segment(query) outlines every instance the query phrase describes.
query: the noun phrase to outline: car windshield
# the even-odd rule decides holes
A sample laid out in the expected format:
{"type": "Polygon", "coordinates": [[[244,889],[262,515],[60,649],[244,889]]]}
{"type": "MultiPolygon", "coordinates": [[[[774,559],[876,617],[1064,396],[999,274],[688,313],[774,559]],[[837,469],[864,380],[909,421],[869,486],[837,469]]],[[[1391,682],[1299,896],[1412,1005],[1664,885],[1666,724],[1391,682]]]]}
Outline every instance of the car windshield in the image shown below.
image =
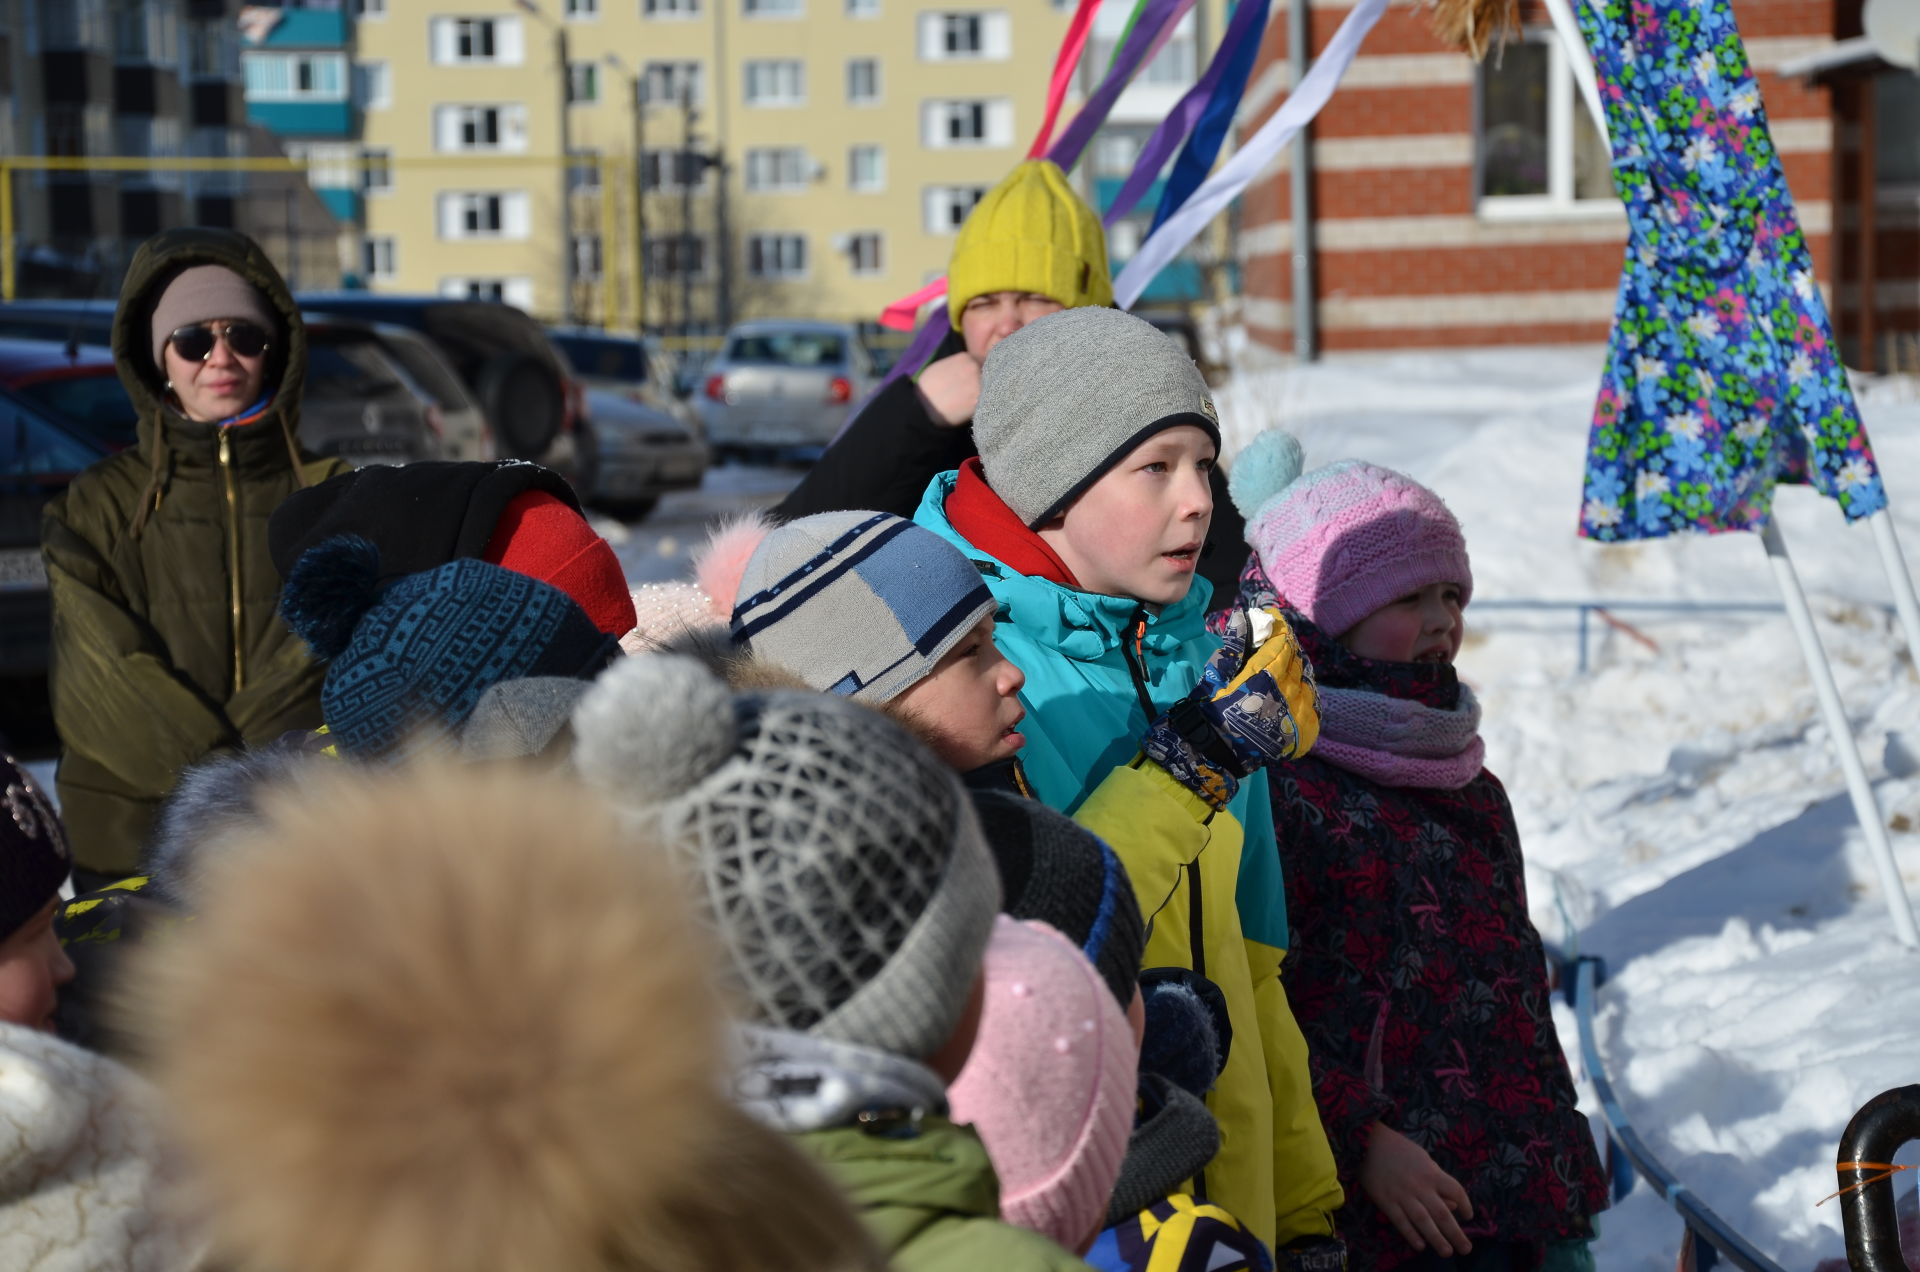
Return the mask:
{"type": "Polygon", "coordinates": [[[643,346],[634,341],[587,337],[559,335],[553,338],[579,374],[590,379],[615,380],[627,383],[644,383],[648,378],[643,346]]]}
{"type": "Polygon", "coordinates": [[[796,331],[779,331],[736,335],[729,344],[724,358],[731,363],[772,365],[796,367],[821,367],[842,365],[846,360],[846,341],[841,335],[830,332],[796,331]]]}
{"type": "Polygon", "coordinates": [[[347,398],[407,391],[383,353],[370,338],[333,338],[317,335],[309,342],[309,362],[305,385],[306,395],[332,398],[347,398]]]}
{"type": "Polygon", "coordinates": [[[424,395],[446,410],[461,410],[473,407],[471,396],[428,341],[409,332],[383,331],[381,337],[383,348],[424,395]]]}
{"type": "Polygon", "coordinates": [[[132,445],[136,441],[137,413],[116,372],[111,367],[98,369],[91,374],[44,379],[21,387],[17,390],[20,397],[32,403],[107,449],[118,450],[132,445]]]}

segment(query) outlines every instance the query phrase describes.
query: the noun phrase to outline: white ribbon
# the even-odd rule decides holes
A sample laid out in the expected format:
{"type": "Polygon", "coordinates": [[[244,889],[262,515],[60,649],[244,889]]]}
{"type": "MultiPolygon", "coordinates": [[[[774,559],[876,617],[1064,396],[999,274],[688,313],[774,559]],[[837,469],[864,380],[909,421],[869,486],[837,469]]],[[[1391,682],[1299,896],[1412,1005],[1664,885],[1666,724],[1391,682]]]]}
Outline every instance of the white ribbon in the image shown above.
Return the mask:
{"type": "Polygon", "coordinates": [[[1315,117],[1330,98],[1366,36],[1387,8],[1387,0],[1362,0],[1340,25],[1329,45],[1290,94],[1283,106],[1212,176],[1142,244],[1114,284],[1116,306],[1130,309],[1155,276],[1291,142],[1295,135],[1315,117]]]}

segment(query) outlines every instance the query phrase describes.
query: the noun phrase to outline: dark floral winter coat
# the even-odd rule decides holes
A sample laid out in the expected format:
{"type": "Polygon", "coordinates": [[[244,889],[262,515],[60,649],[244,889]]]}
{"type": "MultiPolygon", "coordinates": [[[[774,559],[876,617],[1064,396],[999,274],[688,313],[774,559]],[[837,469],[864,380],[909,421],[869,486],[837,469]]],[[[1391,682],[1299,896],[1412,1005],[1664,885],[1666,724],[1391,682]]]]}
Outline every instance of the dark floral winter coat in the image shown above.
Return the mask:
{"type": "MultiPolygon", "coordinates": [[[[1339,1220],[1355,1269],[1390,1269],[1415,1255],[1356,1181],[1373,1122],[1384,1122],[1421,1145],[1471,1196],[1475,1217],[1461,1225],[1470,1238],[1531,1245],[1591,1235],[1588,1218],[1608,1204],[1605,1179],[1552,1022],[1543,948],[1527,910],[1521,853],[1511,807],[1500,782],[1486,770],[1458,790],[1385,786],[1311,756],[1270,771],[1272,808],[1285,873],[1293,941],[1282,975],[1311,1051],[1315,1094],[1348,1199],[1339,1220]]],[[[1289,615],[1322,686],[1369,688],[1448,710],[1456,704],[1460,683],[1450,665],[1375,662],[1354,656],[1299,616],[1289,615]]]]}

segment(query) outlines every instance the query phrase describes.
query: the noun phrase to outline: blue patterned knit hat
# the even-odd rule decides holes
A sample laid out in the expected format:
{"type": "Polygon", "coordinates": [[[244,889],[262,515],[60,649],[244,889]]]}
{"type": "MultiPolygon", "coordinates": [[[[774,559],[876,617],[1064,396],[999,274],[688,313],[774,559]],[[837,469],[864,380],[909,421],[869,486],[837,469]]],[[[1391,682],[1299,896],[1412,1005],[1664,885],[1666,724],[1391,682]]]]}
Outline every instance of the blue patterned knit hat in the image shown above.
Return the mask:
{"type": "Polygon", "coordinates": [[[449,740],[489,687],[510,679],[549,676],[591,679],[618,653],[618,640],[598,630],[577,603],[560,590],[526,575],[467,557],[381,585],[379,549],[364,539],[341,535],[309,549],[292,568],[281,597],[281,612],[287,623],[329,665],[320,701],[329,733],[344,752],[366,758],[386,757],[425,739],[449,740]]]}
{"type": "Polygon", "coordinates": [[[888,701],[931,672],[943,656],[996,607],[976,567],[956,548],[932,532],[892,514],[856,510],[803,517],[769,533],[750,558],[742,577],[731,620],[735,642],[750,647],[755,656],[791,671],[813,689],[878,702],[888,701]]]}

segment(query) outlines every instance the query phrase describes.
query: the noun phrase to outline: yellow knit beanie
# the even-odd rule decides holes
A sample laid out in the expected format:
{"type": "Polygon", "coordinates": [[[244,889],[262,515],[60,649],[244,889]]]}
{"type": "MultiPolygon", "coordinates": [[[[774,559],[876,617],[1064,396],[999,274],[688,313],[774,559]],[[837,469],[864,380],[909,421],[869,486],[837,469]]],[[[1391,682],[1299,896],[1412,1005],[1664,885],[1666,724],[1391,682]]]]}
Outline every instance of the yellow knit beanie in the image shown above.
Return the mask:
{"type": "Polygon", "coordinates": [[[1113,296],[1104,229],[1097,214],[1072,190],[1060,168],[1047,160],[1026,160],[980,201],[959,231],[948,273],[949,316],[957,330],[965,303],[974,297],[998,291],[1024,291],[1049,296],[1068,308],[1112,305],[1113,296]]]}

